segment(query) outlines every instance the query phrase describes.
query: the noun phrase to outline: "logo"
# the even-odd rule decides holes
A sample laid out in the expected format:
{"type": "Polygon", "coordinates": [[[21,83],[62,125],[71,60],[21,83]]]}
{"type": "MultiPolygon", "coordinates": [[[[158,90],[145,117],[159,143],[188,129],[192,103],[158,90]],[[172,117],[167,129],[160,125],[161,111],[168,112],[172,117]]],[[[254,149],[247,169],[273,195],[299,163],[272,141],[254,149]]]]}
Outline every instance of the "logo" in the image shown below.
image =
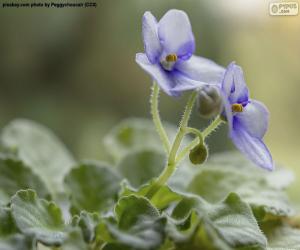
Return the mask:
{"type": "Polygon", "coordinates": [[[275,16],[294,16],[298,15],[298,14],[299,9],[298,2],[279,2],[277,3],[270,3],[269,7],[269,11],[270,15],[275,16]]]}

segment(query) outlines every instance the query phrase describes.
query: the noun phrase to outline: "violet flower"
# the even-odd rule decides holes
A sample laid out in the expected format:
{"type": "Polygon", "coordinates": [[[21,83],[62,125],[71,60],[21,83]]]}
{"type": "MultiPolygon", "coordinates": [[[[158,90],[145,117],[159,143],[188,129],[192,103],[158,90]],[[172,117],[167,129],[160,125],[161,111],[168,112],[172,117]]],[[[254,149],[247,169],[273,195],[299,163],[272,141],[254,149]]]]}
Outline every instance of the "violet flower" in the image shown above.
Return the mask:
{"type": "Polygon", "coordinates": [[[136,56],[136,61],[158,84],[163,91],[172,96],[179,96],[182,91],[195,89],[206,84],[220,84],[224,74],[225,69],[212,61],[201,57],[193,56],[195,49],[195,41],[190,22],[188,17],[185,12],[178,10],[169,10],[158,22],[150,12],[146,12],[143,16],[143,25],[142,25],[145,53],[138,53],[136,56]]]}
{"type": "Polygon", "coordinates": [[[249,92],[245,82],[242,69],[234,63],[231,63],[226,70],[222,84],[221,89],[224,105],[224,114],[229,126],[229,135],[236,147],[252,161],[259,166],[269,170],[273,170],[273,164],[272,157],[268,149],[262,140],[263,137],[266,132],[268,127],[269,113],[265,105],[258,101],[249,98],[249,92]]]}

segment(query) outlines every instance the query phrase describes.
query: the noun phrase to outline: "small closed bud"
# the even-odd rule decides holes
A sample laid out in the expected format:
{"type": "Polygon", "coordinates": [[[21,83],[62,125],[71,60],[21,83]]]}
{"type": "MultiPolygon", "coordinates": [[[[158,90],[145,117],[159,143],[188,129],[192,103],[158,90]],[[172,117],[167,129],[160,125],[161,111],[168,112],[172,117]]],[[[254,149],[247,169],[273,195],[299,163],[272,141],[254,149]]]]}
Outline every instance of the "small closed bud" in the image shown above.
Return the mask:
{"type": "Polygon", "coordinates": [[[192,164],[196,165],[198,164],[202,164],[206,161],[208,154],[208,150],[205,144],[199,144],[191,150],[189,154],[189,158],[192,164]]]}
{"type": "Polygon", "coordinates": [[[206,119],[209,119],[217,115],[221,112],[222,104],[222,99],[220,95],[219,89],[217,87],[213,86],[206,85],[200,89],[198,93],[197,104],[197,109],[200,116],[206,119]]]}

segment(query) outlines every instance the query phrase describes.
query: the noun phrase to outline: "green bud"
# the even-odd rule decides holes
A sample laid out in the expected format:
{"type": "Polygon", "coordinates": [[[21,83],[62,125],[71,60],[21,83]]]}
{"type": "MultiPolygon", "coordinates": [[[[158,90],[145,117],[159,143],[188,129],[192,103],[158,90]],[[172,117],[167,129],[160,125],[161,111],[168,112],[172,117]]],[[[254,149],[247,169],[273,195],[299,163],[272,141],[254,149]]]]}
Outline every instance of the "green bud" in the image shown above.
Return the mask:
{"type": "Polygon", "coordinates": [[[219,89],[217,87],[213,86],[206,85],[199,90],[198,94],[197,103],[197,107],[199,115],[204,118],[209,119],[219,114],[221,110],[222,106],[222,99],[220,95],[219,89]]]}
{"type": "Polygon", "coordinates": [[[208,154],[208,150],[205,144],[199,144],[191,150],[189,154],[189,158],[192,164],[196,165],[198,164],[202,164],[206,161],[208,154]]]}

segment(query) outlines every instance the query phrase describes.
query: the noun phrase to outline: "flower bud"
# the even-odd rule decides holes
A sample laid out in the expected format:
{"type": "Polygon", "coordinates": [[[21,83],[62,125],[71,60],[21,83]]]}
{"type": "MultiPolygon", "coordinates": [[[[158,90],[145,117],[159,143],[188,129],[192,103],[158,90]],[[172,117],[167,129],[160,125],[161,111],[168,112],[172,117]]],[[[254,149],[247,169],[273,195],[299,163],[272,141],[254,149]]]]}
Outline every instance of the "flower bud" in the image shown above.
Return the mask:
{"type": "Polygon", "coordinates": [[[189,154],[189,158],[192,164],[196,165],[198,164],[202,164],[206,161],[208,154],[208,150],[205,144],[199,144],[191,150],[189,154]]]}
{"type": "Polygon", "coordinates": [[[220,95],[219,89],[217,87],[213,86],[206,85],[200,89],[198,93],[197,104],[197,109],[200,116],[206,119],[209,119],[217,115],[221,112],[222,104],[222,99],[220,95]]]}

